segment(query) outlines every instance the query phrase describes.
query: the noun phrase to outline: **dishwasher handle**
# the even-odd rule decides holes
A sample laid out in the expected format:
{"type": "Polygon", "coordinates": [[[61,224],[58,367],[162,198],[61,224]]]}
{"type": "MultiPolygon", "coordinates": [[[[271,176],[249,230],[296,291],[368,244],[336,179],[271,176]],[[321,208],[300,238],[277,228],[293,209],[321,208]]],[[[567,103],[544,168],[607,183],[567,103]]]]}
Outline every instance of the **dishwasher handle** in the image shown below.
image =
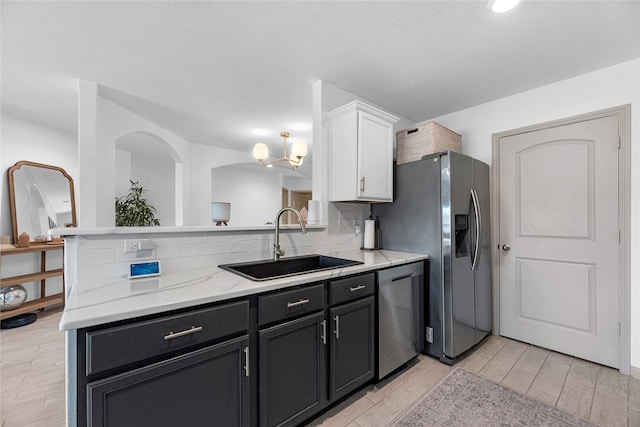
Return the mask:
{"type": "Polygon", "coordinates": [[[408,274],[396,277],[391,279],[391,282],[393,282],[401,280],[412,277],[413,275],[413,273],[410,273],[408,274]]]}

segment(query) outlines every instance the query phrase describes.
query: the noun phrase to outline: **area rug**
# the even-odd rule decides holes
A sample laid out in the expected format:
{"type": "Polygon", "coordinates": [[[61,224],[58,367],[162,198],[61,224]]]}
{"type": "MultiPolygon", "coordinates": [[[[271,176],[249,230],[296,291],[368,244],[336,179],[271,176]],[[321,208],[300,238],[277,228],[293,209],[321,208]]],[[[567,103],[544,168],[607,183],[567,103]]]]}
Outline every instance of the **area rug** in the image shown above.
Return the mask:
{"type": "Polygon", "coordinates": [[[398,418],[395,427],[435,426],[440,427],[489,426],[596,426],[596,425],[552,406],[461,369],[455,369],[416,405],[398,418]]]}

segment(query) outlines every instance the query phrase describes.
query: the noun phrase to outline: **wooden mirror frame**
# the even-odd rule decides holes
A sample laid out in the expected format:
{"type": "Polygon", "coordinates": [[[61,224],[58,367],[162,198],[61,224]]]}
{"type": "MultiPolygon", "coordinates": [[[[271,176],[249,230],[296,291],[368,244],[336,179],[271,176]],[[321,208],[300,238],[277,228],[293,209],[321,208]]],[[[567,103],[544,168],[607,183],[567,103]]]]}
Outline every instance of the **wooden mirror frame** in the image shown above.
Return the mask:
{"type": "MultiPolygon", "coordinates": [[[[28,161],[19,161],[7,170],[8,178],[9,198],[13,243],[17,245],[19,233],[17,219],[15,191],[13,174],[23,166],[30,166],[42,168],[60,172],[69,182],[69,193],[71,208],[72,226],[77,226],[76,210],[73,179],[63,168],[55,166],[28,161]]],[[[30,236],[30,240],[34,242],[34,236],[30,236]]]]}

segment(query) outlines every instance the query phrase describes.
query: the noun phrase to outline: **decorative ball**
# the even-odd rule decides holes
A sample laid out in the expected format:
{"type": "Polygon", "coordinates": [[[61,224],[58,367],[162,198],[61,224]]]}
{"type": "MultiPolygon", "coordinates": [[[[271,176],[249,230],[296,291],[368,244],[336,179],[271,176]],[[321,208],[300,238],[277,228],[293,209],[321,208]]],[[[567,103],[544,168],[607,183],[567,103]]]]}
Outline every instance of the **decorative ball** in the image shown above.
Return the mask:
{"type": "Polygon", "coordinates": [[[27,298],[27,291],[23,286],[19,285],[14,285],[6,287],[0,289],[0,311],[7,311],[12,310],[17,308],[25,302],[27,298]]]}

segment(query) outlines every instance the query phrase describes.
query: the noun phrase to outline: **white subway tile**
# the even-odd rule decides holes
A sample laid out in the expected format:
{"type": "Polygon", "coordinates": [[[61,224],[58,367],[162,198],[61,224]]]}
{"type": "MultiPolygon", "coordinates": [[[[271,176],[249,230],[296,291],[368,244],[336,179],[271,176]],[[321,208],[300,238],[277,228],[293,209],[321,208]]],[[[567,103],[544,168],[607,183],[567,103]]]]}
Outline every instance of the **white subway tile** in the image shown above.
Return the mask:
{"type": "Polygon", "coordinates": [[[261,251],[268,250],[269,246],[270,246],[268,242],[261,239],[257,240],[251,240],[231,241],[229,242],[228,249],[229,252],[240,252],[257,251],[261,251]]]}
{"type": "Polygon", "coordinates": [[[113,263],[118,262],[118,253],[117,249],[112,247],[113,248],[95,249],[81,250],[78,254],[78,265],[94,265],[106,263],[113,263]]]}
{"type": "Polygon", "coordinates": [[[193,243],[185,242],[181,243],[178,248],[179,250],[179,257],[188,257],[216,253],[216,246],[206,241],[202,242],[198,241],[197,243],[193,243]]]}
{"type": "Polygon", "coordinates": [[[168,245],[158,245],[156,248],[157,259],[166,258],[178,258],[180,253],[178,245],[168,245]]]}
{"type": "Polygon", "coordinates": [[[153,236],[152,241],[157,245],[179,245],[186,244],[205,243],[207,240],[207,235],[203,232],[199,233],[177,233],[173,234],[167,233],[160,236],[153,236]]]}
{"type": "Polygon", "coordinates": [[[123,248],[118,250],[117,262],[124,263],[129,263],[139,261],[148,260],[152,260],[156,258],[157,254],[155,250],[136,251],[136,252],[125,253],[123,248]]]}
{"type": "Polygon", "coordinates": [[[108,263],[110,264],[88,265],[79,265],[77,270],[78,278],[78,285],[81,287],[84,281],[111,279],[126,277],[128,273],[129,264],[119,263],[108,263]]]}
{"type": "Polygon", "coordinates": [[[192,268],[201,268],[207,266],[206,261],[206,256],[193,256],[189,257],[181,257],[179,258],[162,260],[161,269],[166,272],[178,270],[192,268]]]}

